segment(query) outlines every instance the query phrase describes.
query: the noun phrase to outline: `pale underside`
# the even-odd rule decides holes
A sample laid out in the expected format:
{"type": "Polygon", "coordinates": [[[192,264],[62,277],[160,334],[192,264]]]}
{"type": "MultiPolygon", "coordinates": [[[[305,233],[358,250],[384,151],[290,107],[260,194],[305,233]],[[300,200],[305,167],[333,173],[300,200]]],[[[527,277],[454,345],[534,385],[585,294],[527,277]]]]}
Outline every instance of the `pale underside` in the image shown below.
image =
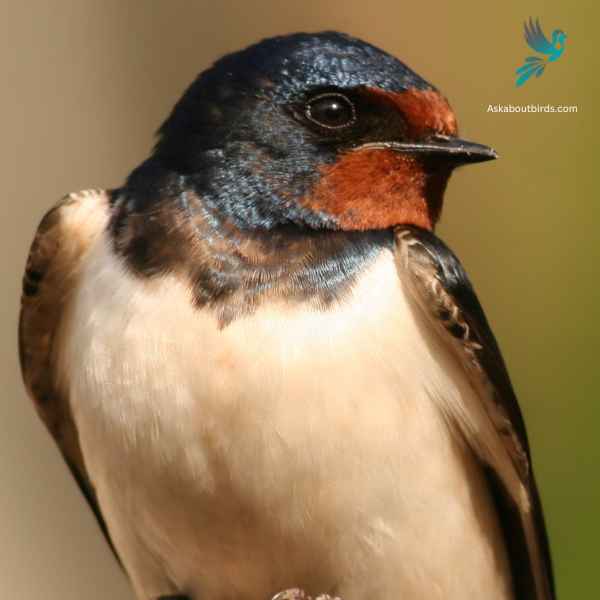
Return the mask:
{"type": "MultiPolygon", "coordinates": [[[[221,329],[210,310],[194,308],[189,288],[173,275],[144,281],[127,272],[113,254],[107,235],[100,235],[85,257],[69,314],[63,326],[60,370],[69,395],[85,463],[113,541],[140,599],[151,600],[164,593],[183,592],[198,600],[266,600],[281,589],[299,586],[311,593],[334,592],[346,600],[511,599],[509,569],[495,511],[479,462],[452,422],[453,416],[470,411],[466,428],[476,436],[491,428],[480,399],[455,352],[415,308],[391,252],[386,250],[363,274],[349,298],[333,309],[318,312],[301,304],[271,303],[221,329]]],[[[480,453],[505,457],[505,483],[515,477],[508,456],[491,446],[480,453]]]]}

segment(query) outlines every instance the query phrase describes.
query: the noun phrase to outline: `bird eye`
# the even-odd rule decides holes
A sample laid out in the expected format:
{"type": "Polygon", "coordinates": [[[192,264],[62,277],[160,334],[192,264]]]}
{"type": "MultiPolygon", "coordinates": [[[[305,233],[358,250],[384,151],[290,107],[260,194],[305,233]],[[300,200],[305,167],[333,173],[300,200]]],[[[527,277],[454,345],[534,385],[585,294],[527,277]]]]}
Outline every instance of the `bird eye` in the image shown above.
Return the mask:
{"type": "Polygon", "coordinates": [[[347,127],[353,124],[356,120],[356,110],[354,104],[344,95],[337,93],[325,93],[317,96],[308,101],[305,108],[305,115],[308,120],[322,127],[329,129],[339,129],[347,127]]]}

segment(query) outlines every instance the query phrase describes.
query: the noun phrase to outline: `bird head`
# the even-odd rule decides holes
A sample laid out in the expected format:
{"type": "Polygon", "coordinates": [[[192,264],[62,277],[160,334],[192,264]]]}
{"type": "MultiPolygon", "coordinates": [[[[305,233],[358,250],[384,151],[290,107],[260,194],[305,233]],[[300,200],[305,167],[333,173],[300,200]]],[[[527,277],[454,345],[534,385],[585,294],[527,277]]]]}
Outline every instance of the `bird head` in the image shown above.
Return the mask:
{"type": "Polygon", "coordinates": [[[559,29],[557,29],[553,31],[552,38],[552,45],[558,48],[560,48],[564,43],[567,38],[567,37],[566,33],[559,29]]]}
{"type": "Polygon", "coordinates": [[[161,128],[153,158],[170,171],[178,173],[212,211],[241,229],[268,229],[291,224],[312,229],[355,230],[383,230],[399,224],[411,224],[432,229],[440,215],[444,190],[452,170],[459,165],[496,158],[493,149],[458,138],[456,118],[446,99],[435,88],[394,57],[362,41],[336,32],[297,34],[268,39],[239,52],[225,56],[192,83],[161,128]]]}

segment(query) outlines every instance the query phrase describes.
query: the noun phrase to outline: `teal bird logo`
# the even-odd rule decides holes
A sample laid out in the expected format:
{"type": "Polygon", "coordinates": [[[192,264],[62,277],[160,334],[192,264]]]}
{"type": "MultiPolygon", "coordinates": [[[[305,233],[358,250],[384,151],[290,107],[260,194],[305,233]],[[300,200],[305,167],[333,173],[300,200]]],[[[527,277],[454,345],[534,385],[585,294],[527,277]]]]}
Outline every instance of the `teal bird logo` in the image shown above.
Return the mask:
{"type": "Polygon", "coordinates": [[[565,41],[567,37],[563,31],[559,29],[554,30],[552,34],[552,42],[548,41],[540,26],[539,19],[534,22],[530,16],[529,22],[525,22],[524,27],[524,36],[527,43],[533,50],[545,56],[530,56],[525,59],[525,63],[516,70],[517,77],[516,86],[520,87],[534,75],[537,77],[541,76],[548,64],[557,60],[562,56],[565,48],[565,41]]]}

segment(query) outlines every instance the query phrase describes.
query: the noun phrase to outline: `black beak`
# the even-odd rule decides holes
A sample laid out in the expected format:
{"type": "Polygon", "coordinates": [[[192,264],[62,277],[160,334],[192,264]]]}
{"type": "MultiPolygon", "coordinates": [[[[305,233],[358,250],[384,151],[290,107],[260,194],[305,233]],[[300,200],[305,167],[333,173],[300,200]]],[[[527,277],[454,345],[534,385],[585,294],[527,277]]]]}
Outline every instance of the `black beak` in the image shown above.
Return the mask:
{"type": "Polygon", "coordinates": [[[436,135],[422,141],[410,142],[376,142],[363,144],[356,149],[377,148],[385,148],[404,153],[419,154],[448,160],[457,164],[464,164],[482,162],[498,158],[497,152],[490,147],[451,136],[436,135]]]}

